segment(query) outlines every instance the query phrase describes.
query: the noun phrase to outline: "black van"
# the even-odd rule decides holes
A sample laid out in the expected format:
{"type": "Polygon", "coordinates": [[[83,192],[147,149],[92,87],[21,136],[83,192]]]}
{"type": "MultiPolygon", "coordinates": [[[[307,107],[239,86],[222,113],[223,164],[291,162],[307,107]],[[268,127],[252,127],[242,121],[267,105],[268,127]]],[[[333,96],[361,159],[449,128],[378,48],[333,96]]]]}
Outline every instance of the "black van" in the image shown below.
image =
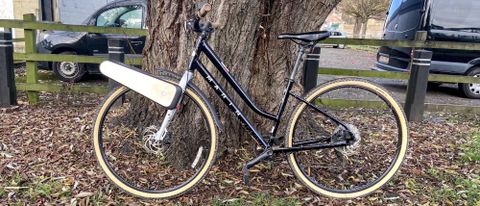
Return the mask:
{"type": "MultiPolygon", "coordinates": [[[[387,17],[384,30],[384,39],[389,40],[413,40],[416,32],[419,30],[424,30],[428,32],[428,40],[439,41],[465,42],[480,43],[480,0],[392,0],[392,1],[387,17]]],[[[480,77],[480,51],[469,51],[442,49],[431,49],[433,53],[431,72],[441,74],[466,75],[471,76],[480,77]]],[[[377,61],[373,69],[387,71],[407,71],[411,52],[411,48],[403,48],[382,46],[379,50],[377,56],[377,61]]],[[[460,91],[468,97],[473,98],[480,98],[480,84],[459,84],[460,91]]]]}

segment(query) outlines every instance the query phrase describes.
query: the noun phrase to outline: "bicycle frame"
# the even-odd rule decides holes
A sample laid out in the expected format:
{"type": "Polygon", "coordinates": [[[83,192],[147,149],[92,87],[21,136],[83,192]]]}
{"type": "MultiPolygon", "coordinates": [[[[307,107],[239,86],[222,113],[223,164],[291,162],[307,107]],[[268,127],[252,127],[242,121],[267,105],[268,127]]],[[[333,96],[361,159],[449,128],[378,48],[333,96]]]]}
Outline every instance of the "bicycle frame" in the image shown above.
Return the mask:
{"type": "MultiPolygon", "coordinates": [[[[206,41],[207,33],[202,33],[197,43],[190,62],[188,71],[186,73],[193,73],[196,69],[223,101],[237,117],[255,139],[257,143],[265,149],[273,147],[266,139],[265,139],[251,122],[239,108],[235,102],[233,102],[231,97],[227,94],[225,90],[212,75],[199,59],[200,55],[203,53],[212,62],[215,67],[222,75],[226,79],[228,83],[247,105],[256,113],[275,122],[271,132],[271,136],[276,137],[281,119],[290,96],[292,96],[300,101],[305,103],[319,112],[331,119],[335,122],[347,128],[344,123],[320,108],[308,102],[301,97],[291,92],[291,90],[295,82],[294,80],[295,74],[299,66],[307,46],[299,46],[296,61],[291,76],[288,80],[279,108],[276,114],[273,114],[266,112],[258,107],[246,93],[230,73],[228,69],[223,63],[206,41]]],[[[287,148],[278,148],[274,149],[274,152],[291,152],[301,150],[305,150],[326,148],[346,146],[347,142],[338,142],[334,144],[314,144],[320,142],[311,140],[298,143],[293,147],[287,148]],[[308,145],[310,146],[303,147],[303,145],[308,145]]]]}

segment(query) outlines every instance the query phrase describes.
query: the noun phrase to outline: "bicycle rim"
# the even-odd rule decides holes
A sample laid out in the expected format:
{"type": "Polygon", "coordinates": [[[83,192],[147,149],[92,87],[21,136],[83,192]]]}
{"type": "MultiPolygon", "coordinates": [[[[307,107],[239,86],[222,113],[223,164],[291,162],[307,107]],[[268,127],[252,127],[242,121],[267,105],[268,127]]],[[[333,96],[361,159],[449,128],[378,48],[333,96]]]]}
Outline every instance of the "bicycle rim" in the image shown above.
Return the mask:
{"type": "Polygon", "coordinates": [[[293,113],[287,133],[287,147],[305,140],[319,139],[321,144],[328,144],[347,140],[352,143],[346,147],[296,152],[289,155],[288,160],[295,174],[307,187],[320,194],[337,198],[353,198],[366,195],[381,187],[395,174],[405,156],[407,145],[407,127],[405,118],[400,106],[396,102],[385,90],[364,80],[348,79],[329,82],[306,95],[307,101],[335,116],[346,123],[350,130],[347,130],[311,107],[301,103],[293,113]]]}
{"type": "Polygon", "coordinates": [[[207,173],[214,161],[217,148],[217,136],[213,118],[207,106],[198,95],[188,88],[181,105],[168,128],[168,132],[162,142],[151,141],[161,125],[167,109],[125,87],[120,87],[112,92],[104,101],[97,114],[93,134],[93,140],[96,157],[101,168],[112,182],[122,189],[134,195],[146,198],[165,198],[172,197],[182,194],[190,189],[199,182],[207,173]]]}

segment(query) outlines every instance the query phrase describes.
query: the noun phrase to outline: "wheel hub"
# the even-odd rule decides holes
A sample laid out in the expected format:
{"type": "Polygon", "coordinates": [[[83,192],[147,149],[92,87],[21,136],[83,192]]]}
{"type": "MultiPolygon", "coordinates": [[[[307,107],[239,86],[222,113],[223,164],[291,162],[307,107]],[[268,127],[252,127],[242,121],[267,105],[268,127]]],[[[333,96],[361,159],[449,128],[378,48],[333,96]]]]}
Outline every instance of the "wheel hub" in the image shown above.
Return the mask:
{"type": "Polygon", "coordinates": [[[67,76],[67,77],[72,76],[76,73],[77,73],[78,69],[78,65],[76,63],[72,62],[61,62],[59,67],[62,75],[67,76]]]}
{"type": "Polygon", "coordinates": [[[344,126],[339,125],[335,130],[333,134],[331,139],[331,143],[336,143],[340,141],[346,141],[348,145],[343,147],[339,147],[335,148],[337,152],[341,153],[342,155],[347,157],[355,154],[360,146],[361,137],[358,128],[353,125],[349,124],[346,124],[347,128],[342,127],[344,126]]]}
{"type": "Polygon", "coordinates": [[[169,138],[167,132],[166,136],[163,141],[161,140],[156,140],[155,136],[159,129],[159,127],[154,125],[151,126],[146,128],[143,130],[142,135],[143,146],[145,150],[149,153],[156,154],[156,155],[160,154],[163,150],[165,144],[169,138]]]}
{"type": "MultiPolygon", "coordinates": [[[[480,93],[480,84],[469,84],[469,90],[473,93],[479,95],[480,93]]],[[[476,74],[478,75],[474,75],[473,77],[480,77],[480,74],[476,74]]]]}

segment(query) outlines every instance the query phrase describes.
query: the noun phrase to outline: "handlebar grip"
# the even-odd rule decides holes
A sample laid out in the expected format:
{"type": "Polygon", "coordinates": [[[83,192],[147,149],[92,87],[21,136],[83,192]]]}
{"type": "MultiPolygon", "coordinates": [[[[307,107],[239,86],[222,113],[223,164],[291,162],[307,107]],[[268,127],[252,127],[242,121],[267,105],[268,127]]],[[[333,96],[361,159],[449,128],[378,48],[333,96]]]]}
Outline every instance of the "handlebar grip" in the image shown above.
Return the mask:
{"type": "Polygon", "coordinates": [[[208,13],[209,12],[210,12],[212,8],[210,4],[206,3],[208,4],[205,4],[203,5],[198,13],[198,17],[202,18],[206,16],[208,13]]]}

